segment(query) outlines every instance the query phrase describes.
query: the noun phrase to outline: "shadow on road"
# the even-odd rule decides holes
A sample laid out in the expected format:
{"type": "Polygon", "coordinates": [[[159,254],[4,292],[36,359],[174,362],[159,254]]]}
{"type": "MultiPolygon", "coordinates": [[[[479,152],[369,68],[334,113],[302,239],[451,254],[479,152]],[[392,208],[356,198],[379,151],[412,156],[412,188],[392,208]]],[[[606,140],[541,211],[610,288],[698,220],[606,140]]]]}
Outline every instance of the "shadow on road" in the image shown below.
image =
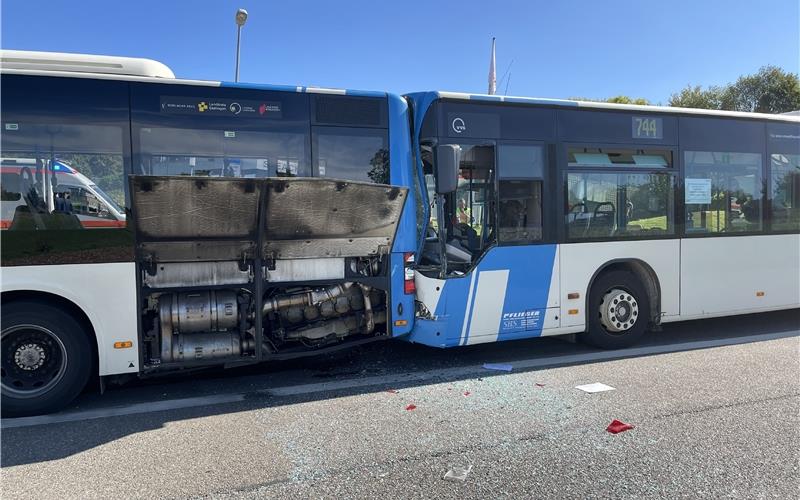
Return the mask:
{"type": "MultiPolygon", "coordinates": [[[[252,367],[137,382],[108,391],[105,396],[84,393],[73,407],[60,414],[79,417],[83,412],[133,405],[152,405],[153,411],[67,422],[6,428],[8,420],[4,421],[0,459],[4,467],[61,459],[127,436],[160,428],[171,422],[369,393],[388,389],[385,382],[298,395],[276,397],[266,393],[272,388],[332,381],[370,380],[397,375],[431,372],[431,377],[392,384],[397,389],[477,377],[491,377],[493,373],[458,370],[488,362],[510,363],[563,356],[569,365],[567,356],[598,351],[589,347],[555,338],[532,339],[443,350],[401,342],[389,342],[368,345],[337,355],[252,367]],[[205,405],[198,398],[198,404],[187,408],[158,410],[159,402],[207,397],[212,403],[232,394],[240,394],[239,400],[205,405]],[[436,375],[444,372],[461,374],[450,378],[436,375]]],[[[718,340],[735,344],[738,338],[800,330],[800,311],[794,310],[664,325],[663,331],[650,334],[641,344],[660,352],[681,348],[689,342],[718,340]]],[[[527,370],[515,367],[515,372],[527,370]]],[[[259,433],[265,429],[252,429],[259,433]]]]}

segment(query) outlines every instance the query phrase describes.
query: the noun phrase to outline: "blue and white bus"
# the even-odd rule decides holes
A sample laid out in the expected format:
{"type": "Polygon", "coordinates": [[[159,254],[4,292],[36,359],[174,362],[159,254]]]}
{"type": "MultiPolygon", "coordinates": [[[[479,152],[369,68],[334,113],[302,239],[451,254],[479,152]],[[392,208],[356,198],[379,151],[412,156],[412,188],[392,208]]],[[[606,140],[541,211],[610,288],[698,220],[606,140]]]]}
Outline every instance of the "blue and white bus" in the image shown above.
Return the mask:
{"type": "Polygon", "coordinates": [[[609,348],[631,345],[649,328],[663,322],[798,307],[800,248],[800,120],[789,117],[430,92],[400,96],[382,92],[244,84],[177,79],[166,66],[150,60],[83,55],[4,51],[2,57],[2,196],[5,211],[0,236],[2,272],[2,411],[6,417],[47,412],[68,405],[94,376],[102,381],[216,366],[234,366],[304,356],[392,338],[442,347],[578,332],[590,343],[609,348]],[[118,211],[112,223],[85,224],[76,203],[67,203],[71,179],[60,170],[66,167],[118,211]]]}
{"type": "Polygon", "coordinates": [[[5,416],[50,412],[70,402],[94,375],[102,380],[213,366],[230,366],[309,355],[410,333],[416,306],[404,269],[418,247],[415,213],[406,200],[415,195],[407,102],[393,94],[321,88],[254,85],[176,79],[167,66],[150,60],[67,54],[8,51],[2,52],[2,197],[4,209],[2,232],[2,411],[5,416]],[[125,210],[110,224],[83,224],[76,197],[66,198],[73,181],[61,171],[67,168],[125,210]]]}
{"type": "Polygon", "coordinates": [[[673,321],[797,308],[800,300],[800,120],[787,116],[435,92],[408,95],[414,115],[413,140],[425,203],[419,221],[424,233],[414,271],[419,315],[409,340],[435,346],[446,347],[539,336],[578,333],[589,343],[609,349],[632,345],[651,327],[673,321]]]}

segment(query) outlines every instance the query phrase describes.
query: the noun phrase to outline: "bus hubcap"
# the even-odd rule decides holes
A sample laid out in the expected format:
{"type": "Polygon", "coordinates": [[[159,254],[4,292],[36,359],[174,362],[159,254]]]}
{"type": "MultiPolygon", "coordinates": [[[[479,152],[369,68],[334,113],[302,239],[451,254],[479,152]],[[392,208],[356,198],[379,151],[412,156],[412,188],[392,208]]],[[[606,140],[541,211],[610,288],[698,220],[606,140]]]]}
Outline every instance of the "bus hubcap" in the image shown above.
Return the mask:
{"type": "Polygon", "coordinates": [[[16,325],[2,331],[2,353],[0,357],[0,374],[2,378],[2,393],[19,398],[30,398],[38,396],[53,388],[63,377],[66,369],[67,359],[65,346],[59,338],[48,329],[38,325],[16,325]]]}
{"type": "Polygon", "coordinates": [[[601,322],[606,329],[613,333],[618,333],[626,331],[633,327],[637,320],[639,312],[637,300],[629,293],[623,290],[617,289],[612,289],[604,295],[600,308],[601,322]]]}

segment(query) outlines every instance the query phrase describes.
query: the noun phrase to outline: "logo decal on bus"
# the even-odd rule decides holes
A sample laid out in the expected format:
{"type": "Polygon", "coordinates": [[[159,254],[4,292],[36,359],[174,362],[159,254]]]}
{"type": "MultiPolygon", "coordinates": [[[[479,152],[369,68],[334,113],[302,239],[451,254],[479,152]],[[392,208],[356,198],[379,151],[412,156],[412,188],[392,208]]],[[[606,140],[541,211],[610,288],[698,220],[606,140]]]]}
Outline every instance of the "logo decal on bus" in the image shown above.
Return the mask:
{"type": "Polygon", "coordinates": [[[529,310],[518,312],[504,313],[502,317],[501,332],[519,330],[535,330],[541,327],[541,310],[529,310]]]}
{"type": "Polygon", "coordinates": [[[452,122],[452,127],[453,131],[459,134],[464,133],[462,132],[466,131],[466,127],[465,123],[463,119],[459,117],[456,117],[452,122]]]}

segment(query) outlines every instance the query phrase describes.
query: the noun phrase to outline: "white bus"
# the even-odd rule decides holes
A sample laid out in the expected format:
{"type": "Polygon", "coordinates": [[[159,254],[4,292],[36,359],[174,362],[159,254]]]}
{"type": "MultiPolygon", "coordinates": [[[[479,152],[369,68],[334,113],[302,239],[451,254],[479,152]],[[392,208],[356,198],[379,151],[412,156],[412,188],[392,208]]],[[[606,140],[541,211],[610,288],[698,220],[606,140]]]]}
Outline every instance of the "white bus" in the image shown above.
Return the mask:
{"type": "Polygon", "coordinates": [[[149,60],[67,54],[8,51],[2,52],[2,254],[2,412],[6,416],[42,413],[65,406],[83,389],[91,376],[125,378],[213,366],[233,366],[309,355],[406,334],[413,324],[414,294],[404,289],[405,256],[416,249],[414,210],[402,210],[413,185],[408,109],[402,97],[380,92],[181,80],[162,64],[149,60]]]}

